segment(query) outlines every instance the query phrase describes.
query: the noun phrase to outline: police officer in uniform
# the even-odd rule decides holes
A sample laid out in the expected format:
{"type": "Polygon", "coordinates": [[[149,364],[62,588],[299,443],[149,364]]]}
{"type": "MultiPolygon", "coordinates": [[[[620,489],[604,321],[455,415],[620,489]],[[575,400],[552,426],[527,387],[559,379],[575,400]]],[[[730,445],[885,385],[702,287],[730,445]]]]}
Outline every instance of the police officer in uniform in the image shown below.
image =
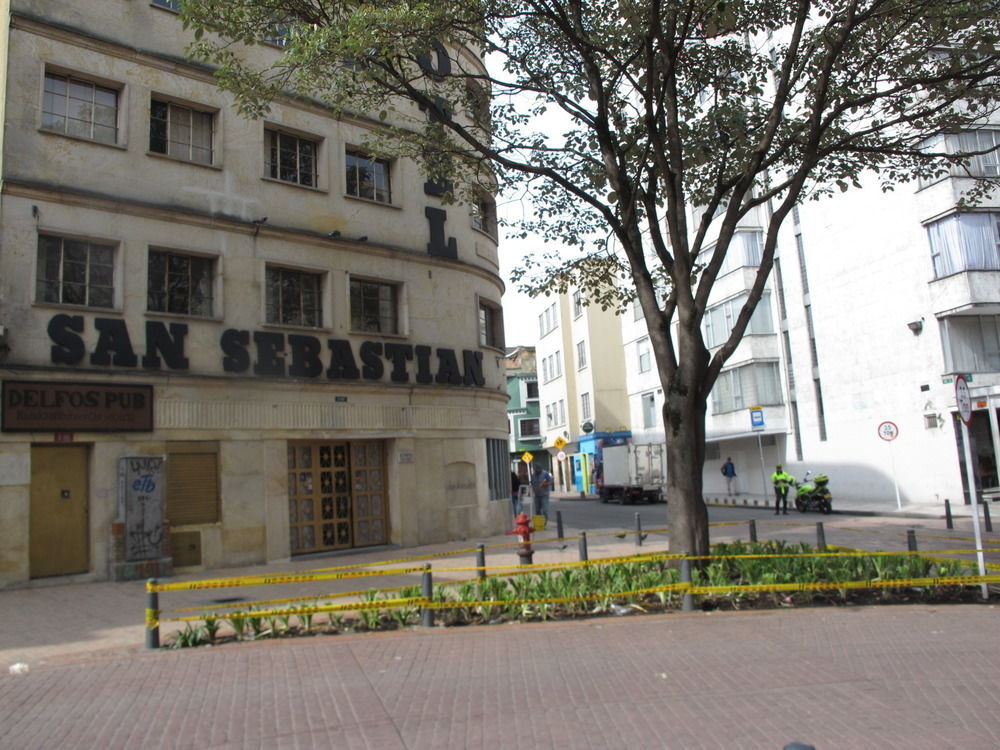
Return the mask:
{"type": "Polygon", "coordinates": [[[787,496],[789,488],[795,484],[795,478],[783,470],[782,465],[778,464],[771,478],[775,492],[775,516],[781,512],[787,515],[787,496]]]}

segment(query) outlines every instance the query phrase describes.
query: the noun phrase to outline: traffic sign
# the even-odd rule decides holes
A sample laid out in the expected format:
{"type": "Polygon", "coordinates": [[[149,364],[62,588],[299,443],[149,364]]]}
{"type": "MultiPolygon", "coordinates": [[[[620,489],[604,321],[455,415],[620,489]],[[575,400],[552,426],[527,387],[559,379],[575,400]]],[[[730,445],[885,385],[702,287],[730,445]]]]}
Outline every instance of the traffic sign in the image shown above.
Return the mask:
{"type": "Polygon", "coordinates": [[[891,421],[884,421],[879,424],[877,429],[878,435],[881,439],[888,442],[895,440],[898,436],[899,430],[896,424],[891,421]]]}
{"type": "Polygon", "coordinates": [[[567,445],[567,441],[561,436],[557,436],[553,442],[554,447],[559,451],[560,451],[567,445]]]}
{"type": "Polygon", "coordinates": [[[567,456],[567,454],[563,451],[559,451],[556,457],[558,461],[562,462],[566,460],[567,456]]]}
{"type": "Polygon", "coordinates": [[[532,453],[527,451],[521,455],[521,459],[526,463],[530,464],[534,457],[532,453]]]}
{"type": "Polygon", "coordinates": [[[751,426],[752,430],[763,430],[765,426],[764,412],[762,407],[751,407],[749,410],[750,414],[751,426]]]}
{"type": "Polygon", "coordinates": [[[955,387],[956,401],[961,419],[967,426],[971,424],[972,406],[971,396],[966,378],[962,375],[958,375],[955,380],[955,387]]]}

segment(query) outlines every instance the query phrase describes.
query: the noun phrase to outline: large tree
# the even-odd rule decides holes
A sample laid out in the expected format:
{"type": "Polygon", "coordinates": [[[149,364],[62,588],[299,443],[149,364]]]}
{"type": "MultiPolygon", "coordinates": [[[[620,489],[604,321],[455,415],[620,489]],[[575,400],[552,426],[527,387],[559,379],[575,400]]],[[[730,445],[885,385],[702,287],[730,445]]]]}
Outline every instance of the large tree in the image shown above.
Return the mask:
{"type": "Polygon", "coordinates": [[[1000,16],[996,2],[984,0],[290,0],[182,0],[183,16],[199,35],[190,52],[217,68],[220,84],[234,93],[244,115],[261,116],[273,100],[296,95],[320,102],[340,114],[364,114],[381,127],[372,128],[371,148],[419,160],[429,177],[449,186],[454,200],[474,200],[483,188],[525,194],[534,204],[534,217],[523,228],[561,247],[577,246],[572,254],[543,253],[523,270],[523,282],[537,291],[573,282],[585,286],[592,303],[612,305],[636,298],[645,316],[665,399],[670,548],[705,554],[709,541],[702,486],[707,398],[724,365],[739,344],[772,269],[779,229],[797,202],[857,186],[870,174],[886,188],[967,164],[970,154],[943,147],[939,135],[988,123],[998,103],[1000,16]],[[709,351],[702,334],[702,322],[715,282],[741,220],[755,214],[764,227],[761,259],[745,303],[724,345],[709,351]],[[279,33],[285,42],[280,54],[248,55],[249,47],[279,33]],[[489,70],[478,65],[469,51],[486,54],[489,70]]]}

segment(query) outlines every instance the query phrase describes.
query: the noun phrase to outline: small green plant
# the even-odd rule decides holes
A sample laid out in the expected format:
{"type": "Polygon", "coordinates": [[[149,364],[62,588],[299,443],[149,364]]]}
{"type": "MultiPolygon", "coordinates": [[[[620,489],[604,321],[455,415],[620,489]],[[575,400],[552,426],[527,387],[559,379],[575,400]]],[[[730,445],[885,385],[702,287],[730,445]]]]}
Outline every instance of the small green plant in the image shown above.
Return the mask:
{"type": "Polygon", "coordinates": [[[214,615],[205,615],[204,622],[204,629],[206,638],[209,643],[215,643],[221,624],[218,618],[214,615]]]}
{"type": "Polygon", "coordinates": [[[204,641],[206,635],[204,625],[195,626],[188,622],[183,630],[177,632],[171,644],[171,648],[189,648],[196,647],[204,641]]]}

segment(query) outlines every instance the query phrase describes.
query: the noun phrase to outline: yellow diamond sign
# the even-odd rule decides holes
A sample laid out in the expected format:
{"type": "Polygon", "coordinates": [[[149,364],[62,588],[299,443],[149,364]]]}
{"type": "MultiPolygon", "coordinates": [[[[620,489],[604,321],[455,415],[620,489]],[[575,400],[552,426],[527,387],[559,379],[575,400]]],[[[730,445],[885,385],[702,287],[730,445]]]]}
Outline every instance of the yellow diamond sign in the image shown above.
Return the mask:
{"type": "Polygon", "coordinates": [[[558,436],[553,443],[556,449],[560,451],[567,445],[567,441],[561,436],[558,436]]]}
{"type": "Polygon", "coordinates": [[[532,453],[527,451],[521,455],[521,459],[526,463],[530,463],[534,457],[532,453]]]}

